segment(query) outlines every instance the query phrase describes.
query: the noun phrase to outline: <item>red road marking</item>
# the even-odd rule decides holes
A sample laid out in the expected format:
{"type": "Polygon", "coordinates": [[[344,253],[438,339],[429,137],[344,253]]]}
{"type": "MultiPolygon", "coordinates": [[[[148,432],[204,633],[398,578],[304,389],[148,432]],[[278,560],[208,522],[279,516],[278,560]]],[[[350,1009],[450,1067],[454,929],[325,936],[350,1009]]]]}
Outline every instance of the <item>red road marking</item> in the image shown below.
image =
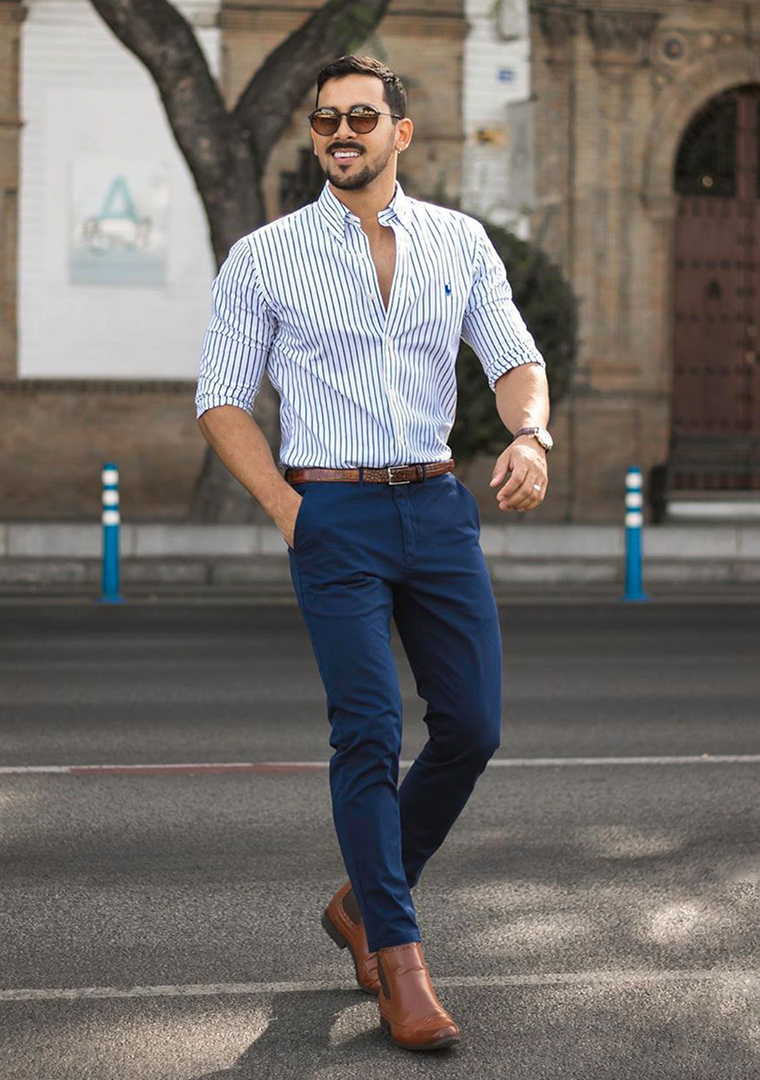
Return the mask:
{"type": "Polygon", "coordinates": [[[211,764],[108,766],[72,766],[65,771],[72,775],[111,774],[116,775],[190,774],[205,773],[219,774],[239,772],[248,773],[284,773],[319,770],[324,769],[327,764],[315,764],[281,763],[277,764],[257,763],[240,763],[238,764],[211,764]]]}

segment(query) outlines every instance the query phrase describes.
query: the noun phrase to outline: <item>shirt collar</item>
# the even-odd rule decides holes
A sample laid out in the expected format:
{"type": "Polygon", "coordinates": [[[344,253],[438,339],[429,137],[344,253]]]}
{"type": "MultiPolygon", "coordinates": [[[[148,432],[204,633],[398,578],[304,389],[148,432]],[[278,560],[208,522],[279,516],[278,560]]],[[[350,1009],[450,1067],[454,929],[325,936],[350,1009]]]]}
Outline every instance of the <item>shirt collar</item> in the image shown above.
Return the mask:
{"type": "MultiPolygon", "coordinates": [[[[327,225],[334,230],[342,241],[345,237],[345,226],[350,221],[360,225],[360,218],[354,214],[334,195],[327,179],[317,200],[316,205],[327,225]]],[[[378,221],[384,225],[393,220],[399,221],[410,232],[411,204],[398,181],[396,179],[394,193],[388,205],[378,213],[378,221]]]]}

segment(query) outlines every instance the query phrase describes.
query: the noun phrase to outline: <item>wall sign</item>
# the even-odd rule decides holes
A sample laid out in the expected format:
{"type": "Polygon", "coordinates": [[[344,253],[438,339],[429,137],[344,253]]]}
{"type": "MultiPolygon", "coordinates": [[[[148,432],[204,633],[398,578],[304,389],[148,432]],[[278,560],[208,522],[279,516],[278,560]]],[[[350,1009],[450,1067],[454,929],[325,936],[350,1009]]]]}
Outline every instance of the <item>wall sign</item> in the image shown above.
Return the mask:
{"type": "Polygon", "coordinates": [[[168,164],[88,158],[75,160],[72,165],[71,205],[72,209],[70,277],[71,283],[94,283],[152,285],[166,283],[169,186],[168,164]]]}

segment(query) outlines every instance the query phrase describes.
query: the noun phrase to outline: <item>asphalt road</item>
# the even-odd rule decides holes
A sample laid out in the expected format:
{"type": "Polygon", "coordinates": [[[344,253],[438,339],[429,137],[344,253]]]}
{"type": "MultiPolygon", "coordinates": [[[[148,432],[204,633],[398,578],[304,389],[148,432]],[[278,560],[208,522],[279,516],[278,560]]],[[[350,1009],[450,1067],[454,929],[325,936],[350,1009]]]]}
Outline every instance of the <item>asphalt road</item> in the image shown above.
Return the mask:
{"type": "MultiPolygon", "coordinates": [[[[502,745],[442,848],[430,861],[414,894],[428,965],[439,995],[463,1029],[461,1045],[432,1055],[396,1049],[378,1027],[376,1001],[357,991],[349,958],[324,935],[318,916],[345,874],[332,824],[326,763],[331,752],[323,692],[300,613],[295,606],[180,604],[105,608],[94,604],[0,604],[0,977],[1,1080],[345,1080],[423,1076],[583,1080],[745,1080],[760,1076],[760,604],[541,604],[518,600],[502,608],[505,690],[502,745]],[[319,767],[277,771],[145,770],[142,766],[311,761],[319,767]]],[[[394,632],[405,707],[404,760],[411,760],[424,742],[423,706],[394,632]]]]}

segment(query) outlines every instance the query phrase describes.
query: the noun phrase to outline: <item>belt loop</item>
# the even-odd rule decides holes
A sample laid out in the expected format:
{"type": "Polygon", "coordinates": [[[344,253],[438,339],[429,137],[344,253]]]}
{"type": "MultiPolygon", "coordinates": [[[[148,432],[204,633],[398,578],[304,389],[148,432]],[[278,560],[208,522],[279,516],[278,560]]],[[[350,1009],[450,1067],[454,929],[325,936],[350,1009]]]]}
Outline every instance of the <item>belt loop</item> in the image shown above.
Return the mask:
{"type": "Polygon", "coordinates": [[[422,481],[424,482],[426,479],[426,463],[421,463],[422,471],[422,481]]]}
{"type": "Polygon", "coordinates": [[[358,467],[359,475],[359,481],[360,487],[364,487],[364,469],[363,465],[358,467]]]}

